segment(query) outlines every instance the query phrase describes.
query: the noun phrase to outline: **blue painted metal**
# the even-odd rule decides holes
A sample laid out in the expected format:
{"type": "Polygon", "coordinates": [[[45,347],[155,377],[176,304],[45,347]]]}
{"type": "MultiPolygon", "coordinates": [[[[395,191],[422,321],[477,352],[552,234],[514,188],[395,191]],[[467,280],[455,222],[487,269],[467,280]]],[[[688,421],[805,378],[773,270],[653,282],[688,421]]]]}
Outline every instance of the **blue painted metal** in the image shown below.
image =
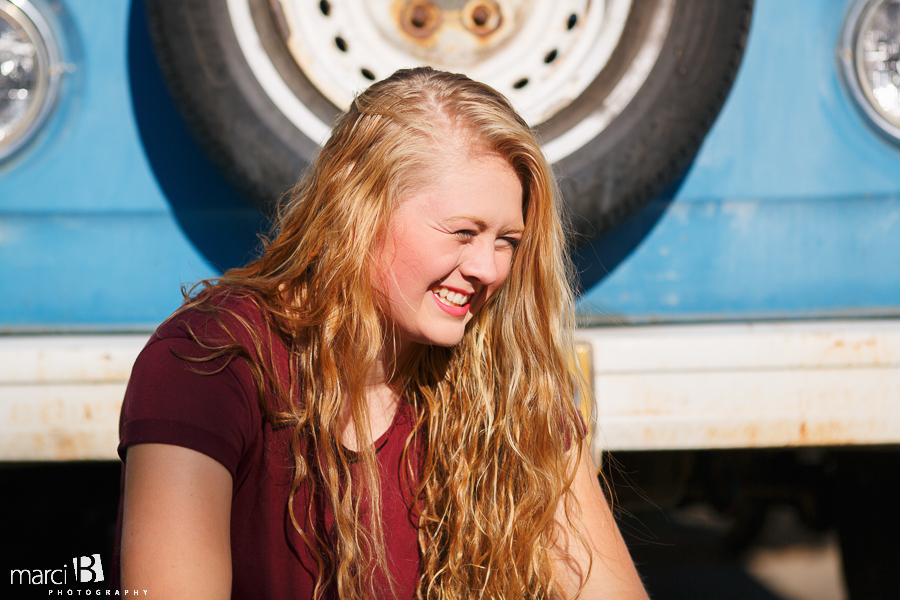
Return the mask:
{"type": "MultiPolygon", "coordinates": [[[[657,222],[631,252],[584,294],[578,306],[586,322],[625,322],[886,315],[900,314],[900,149],[873,131],[842,87],[835,53],[848,0],[757,0],[745,59],[725,107],[671,203],[655,203],[632,221],[657,222]]],[[[244,206],[201,154],[178,119],[149,52],[142,2],[66,0],[56,18],[74,72],[67,76],[62,100],[39,140],[13,161],[0,166],[0,331],[130,330],[151,328],[179,305],[181,285],[215,275],[245,256],[260,216],[244,206]]],[[[614,256],[615,233],[585,252],[614,256]]],[[[595,259],[589,268],[601,272],[605,266],[595,259]]]]}
{"type": "MultiPolygon", "coordinates": [[[[840,78],[836,52],[842,23],[850,2],[843,0],[757,0],[744,60],[728,100],[686,178],[654,228],[613,271],[585,293],[579,305],[586,322],[625,322],[889,315],[900,315],[900,149],[875,132],[856,109],[840,78]]],[[[593,249],[602,257],[608,250],[601,239],[593,249]]]]}
{"type": "MultiPolygon", "coordinates": [[[[129,3],[116,1],[66,0],[57,24],[60,35],[70,49],[66,58],[75,68],[67,78],[61,101],[43,137],[13,161],[0,166],[0,331],[127,330],[151,328],[180,304],[180,285],[219,273],[185,235],[150,163],[136,122],[129,78],[129,3]]],[[[186,133],[172,127],[172,154],[183,155],[183,145],[193,146],[186,133]]],[[[197,178],[183,181],[187,188],[200,189],[209,173],[198,173],[197,178]]]]}

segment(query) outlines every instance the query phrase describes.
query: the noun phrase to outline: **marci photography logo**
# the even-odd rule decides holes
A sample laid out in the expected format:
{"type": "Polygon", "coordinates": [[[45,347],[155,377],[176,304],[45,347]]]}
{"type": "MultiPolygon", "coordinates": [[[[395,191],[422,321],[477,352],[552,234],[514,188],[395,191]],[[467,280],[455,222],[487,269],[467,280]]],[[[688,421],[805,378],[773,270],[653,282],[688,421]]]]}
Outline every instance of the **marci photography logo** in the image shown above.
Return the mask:
{"type": "Polygon", "coordinates": [[[147,595],[147,590],[111,590],[104,586],[93,586],[105,582],[102,560],[99,554],[93,554],[89,556],[74,557],[71,563],[56,569],[10,569],[10,584],[16,586],[30,586],[33,591],[36,586],[51,586],[46,591],[46,596],[134,596],[147,595]],[[73,575],[68,575],[71,569],[73,575]],[[79,587],[69,587],[74,585],[79,587]]]}

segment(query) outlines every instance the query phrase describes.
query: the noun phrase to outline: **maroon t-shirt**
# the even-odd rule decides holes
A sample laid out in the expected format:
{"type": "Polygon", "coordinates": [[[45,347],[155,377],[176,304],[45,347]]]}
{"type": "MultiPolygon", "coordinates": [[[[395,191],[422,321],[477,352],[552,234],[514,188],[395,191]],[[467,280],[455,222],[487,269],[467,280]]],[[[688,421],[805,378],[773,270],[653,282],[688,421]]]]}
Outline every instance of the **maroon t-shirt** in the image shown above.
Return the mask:
{"type": "MultiPolygon", "coordinates": [[[[237,358],[216,374],[198,374],[196,369],[212,373],[224,364],[224,359],[195,364],[176,357],[172,351],[187,357],[209,356],[188,334],[188,326],[205,344],[213,346],[231,342],[227,335],[205,314],[193,309],[180,313],[159,328],[138,357],[129,382],[121,414],[119,455],[125,463],[128,447],[143,443],[160,443],[186,447],[208,455],[226,467],[233,479],[231,523],[232,599],[311,599],[317,575],[316,562],[291,521],[287,507],[293,473],[289,444],[291,428],[274,428],[264,419],[247,362],[237,358]]],[[[403,449],[413,425],[409,409],[402,402],[392,425],[375,443],[381,478],[383,512],[381,516],[389,564],[398,598],[413,598],[418,579],[419,567],[416,520],[410,509],[412,499],[401,468],[403,449]]],[[[253,302],[233,296],[220,302],[246,319],[264,336],[263,318],[253,302]]],[[[264,352],[272,355],[277,373],[287,375],[289,351],[279,339],[265,336],[264,352]]],[[[294,497],[295,516],[305,532],[313,529],[307,521],[310,491],[303,485],[294,497]]],[[[334,521],[322,498],[316,498],[316,530],[327,535],[334,521]]],[[[238,342],[253,353],[249,335],[229,316],[225,321],[237,330],[238,342]]],[[[118,586],[119,533],[113,571],[118,586]]],[[[376,584],[384,590],[384,574],[376,574],[376,584]]],[[[330,589],[327,598],[337,598],[336,589],[330,589]]]]}

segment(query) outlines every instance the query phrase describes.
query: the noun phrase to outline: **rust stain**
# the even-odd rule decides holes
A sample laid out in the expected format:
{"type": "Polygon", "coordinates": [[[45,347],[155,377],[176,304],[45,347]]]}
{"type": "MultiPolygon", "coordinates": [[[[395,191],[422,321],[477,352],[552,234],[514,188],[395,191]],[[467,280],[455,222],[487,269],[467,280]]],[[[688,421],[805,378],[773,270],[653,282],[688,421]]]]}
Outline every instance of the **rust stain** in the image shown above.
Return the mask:
{"type": "Polygon", "coordinates": [[[772,447],[826,446],[833,445],[852,445],[873,443],[878,440],[852,435],[854,430],[859,431],[859,423],[849,424],[834,420],[812,423],[805,420],[793,425],[788,421],[781,423],[776,422],[763,425],[750,424],[707,428],[705,432],[706,443],[699,447],[731,447],[735,448],[772,447]]]}
{"type": "Polygon", "coordinates": [[[750,425],[746,427],[744,431],[745,433],[745,438],[747,441],[748,445],[754,445],[758,444],[757,439],[759,436],[759,430],[757,426],[750,425]]]}
{"type": "Polygon", "coordinates": [[[67,433],[56,431],[54,437],[54,443],[53,454],[59,459],[69,459],[78,457],[79,438],[83,437],[83,435],[67,433]]]}
{"type": "Polygon", "coordinates": [[[461,9],[452,9],[448,10],[429,0],[393,0],[390,9],[391,17],[401,40],[433,53],[438,57],[472,53],[477,54],[491,49],[509,32],[513,19],[506,19],[501,13],[499,4],[493,0],[484,0],[470,1],[461,9]],[[453,33],[463,34],[468,53],[452,40],[453,33]]]}
{"type": "Polygon", "coordinates": [[[471,0],[464,6],[461,16],[463,24],[467,29],[476,35],[481,37],[485,37],[489,36],[499,29],[503,22],[502,10],[495,0],[471,0]]]}
{"type": "Polygon", "coordinates": [[[891,358],[892,354],[890,344],[884,339],[873,333],[863,338],[851,336],[841,339],[833,339],[831,335],[825,334],[811,335],[817,344],[820,340],[827,340],[828,345],[820,352],[820,364],[810,365],[814,368],[842,368],[860,366],[867,366],[880,367],[896,364],[896,360],[891,358]]]}
{"type": "Polygon", "coordinates": [[[80,431],[66,431],[58,428],[54,428],[49,430],[35,433],[20,439],[21,443],[16,445],[16,460],[53,460],[57,461],[80,460],[100,458],[111,458],[115,455],[114,448],[104,448],[109,440],[103,433],[80,431]]]}
{"type": "Polygon", "coordinates": [[[427,0],[409,0],[402,8],[399,14],[399,21],[400,27],[407,35],[415,40],[428,38],[440,28],[443,20],[443,13],[440,7],[427,0]]]}
{"type": "Polygon", "coordinates": [[[867,443],[865,440],[861,440],[851,435],[847,424],[837,421],[827,421],[815,425],[812,430],[801,443],[796,445],[841,445],[867,443]]]}

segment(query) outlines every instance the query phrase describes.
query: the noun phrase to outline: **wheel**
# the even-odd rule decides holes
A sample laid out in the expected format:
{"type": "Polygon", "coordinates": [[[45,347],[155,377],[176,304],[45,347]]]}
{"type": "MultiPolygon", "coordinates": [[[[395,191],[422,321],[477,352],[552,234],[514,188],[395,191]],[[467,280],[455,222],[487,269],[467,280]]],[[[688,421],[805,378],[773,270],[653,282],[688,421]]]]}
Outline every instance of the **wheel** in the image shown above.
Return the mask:
{"type": "Polygon", "coordinates": [[[554,0],[147,0],[147,16],[157,56],[171,93],[196,138],[225,175],[249,199],[263,208],[289,188],[315,155],[338,111],[347,106],[355,93],[397,69],[422,64],[465,73],[505,93],[541,137],[547,157],[557,166],[574,230],[589,238],[604,233],[658,194],[688,167],[723,103],[738,68],[748,29],[753,0],[554,0]]]}

